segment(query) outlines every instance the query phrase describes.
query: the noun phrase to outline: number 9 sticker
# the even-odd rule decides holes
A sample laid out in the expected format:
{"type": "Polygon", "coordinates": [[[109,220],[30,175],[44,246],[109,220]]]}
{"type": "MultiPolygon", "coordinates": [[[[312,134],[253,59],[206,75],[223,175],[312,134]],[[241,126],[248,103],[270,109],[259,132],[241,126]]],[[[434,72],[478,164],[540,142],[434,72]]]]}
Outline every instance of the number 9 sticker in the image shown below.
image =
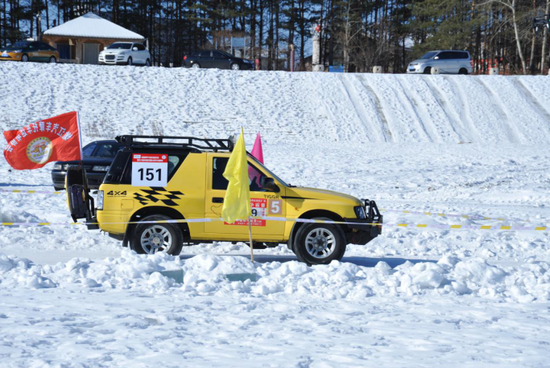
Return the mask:
{"type": "Polygon", "coordinates": [[[131,186],[137,186],[163,187],[167,185],[168,173],[168,154],[142,154],[133,154],[132,159],[132,173],[131,186]]]}

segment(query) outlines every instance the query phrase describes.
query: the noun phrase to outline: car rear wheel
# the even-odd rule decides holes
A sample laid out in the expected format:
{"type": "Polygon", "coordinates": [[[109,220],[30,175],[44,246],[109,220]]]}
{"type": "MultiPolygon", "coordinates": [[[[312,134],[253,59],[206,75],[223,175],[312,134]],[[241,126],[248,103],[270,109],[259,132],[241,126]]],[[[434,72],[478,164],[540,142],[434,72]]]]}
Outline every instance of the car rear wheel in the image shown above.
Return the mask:
{"type": "Polygon", "coordinates": [[[433,68],[429,67],[426,67],[424,70],[423,74],[431,74],[431,69],[433,68]]]}
{"type": "MultiPolygon", "coordinates": [[[[315,264],[328,264],[334,260],[339,260],[343,257],[346,248],[345,237],[341,228],[336,225],[317,223],[311,224],[304,224],[298,231],[293,243],[293,249],[298,259],[310,265],[315,264]]],[[[322,220],[330,220],[328,219],[322,218],[322,220]]]]}
{"type": "Polygon", "coordinates": [[[458,74],[465,75],[469,74],[468,73],[467,69],[466,68],[462,68],[460,69],[458,74]]]}
{"type": "Polygon", "coordinates": [[[57,62],[55,57],[53,55],[51,58],[50,56],[49,63],[55,63],[57,62]]]}
{"type": "Polygon", "coordinates": [[[197,68],[201,68],[200,64],[198,63],[194,63],[192,66],[192,68],[199,69],[197,68]]]}
{"type": "Polygon", "coordinates": [[[150,60],[148,59],[147,58],[145,65],[149,67],[151,64],[150,60]]]}
{"type": "Polygon", "coordinates": [[[234,62],[231,66],[231,69],[234,70],[240,70],[240,68],[239,64],[235,63],[234,62]]]}
{"type": "Polygon", "coordinates": [[[29,60],[29,58],[27,54],[23,54],[21,58],[21,61],[24,62],[28,62],[29,60]]]}
{"type": "Polygon", "coordinates": [[[127,63],[127,65],[131,65],[129,66],[133,65],[133,61],[131,57],[129,57],[127,63]]]}
{"type": "Polygon", "coordinates": [[[130,248],[140,254],[152,254],[160,252],[172,255],[176,255],[180,254],[183,244],[183,239],[181,231],[177,224],[166,223],[162,221],[171,220],[170,218],[162,215],[151,215],[140,221],[133,231],[130,237],[130,248]],[[148,223],[146,222],[161,221],[158,223],[148,223]]]}

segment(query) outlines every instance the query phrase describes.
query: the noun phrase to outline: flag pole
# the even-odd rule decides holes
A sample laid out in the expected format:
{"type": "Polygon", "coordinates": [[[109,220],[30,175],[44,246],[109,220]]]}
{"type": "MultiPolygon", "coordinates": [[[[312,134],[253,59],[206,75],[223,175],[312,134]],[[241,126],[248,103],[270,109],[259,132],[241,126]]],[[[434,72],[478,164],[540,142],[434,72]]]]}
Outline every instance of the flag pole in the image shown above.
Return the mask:
{"type": "Polygon", "coordinates": [[[252,236],[251,223],[252,219],[249,215],[248,221],[249,235],[250,246],[251,258],[251,262],[254,262],[253,245],[252,236]]]}

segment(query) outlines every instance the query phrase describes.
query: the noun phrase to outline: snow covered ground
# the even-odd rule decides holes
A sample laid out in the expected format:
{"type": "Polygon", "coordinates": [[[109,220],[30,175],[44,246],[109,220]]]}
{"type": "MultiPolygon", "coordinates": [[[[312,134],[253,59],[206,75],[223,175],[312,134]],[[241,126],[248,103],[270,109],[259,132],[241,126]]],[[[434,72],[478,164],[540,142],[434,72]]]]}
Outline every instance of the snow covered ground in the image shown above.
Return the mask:
{"type": "MultiPolygon", "coordinates": [[[[256,72],[1,63],[0,70],[9,80],[0,91],[0,130],[18,128],[32,121],[78,109],[86,141],[127,133],[193,135],[224,138],[244,127],[249,146],[257,130],[262,132],[266,165],[290,183],[330,189],[376,200],[387,224],[381,236],[366,246],[349,245],[344,259],[327,266],[308,267],[298,262],[286,246],[256,251],[257,263],[247,260],[248,247],[221,243],[184,248],[181,259],[162,255],[140,256],[121,250],[119,242],[80,226],[30,227],[0,227],[0,367],[211,367],[372,367],[549,367],[550,350],[550,243],[548,230],[440,230],[439,225],[550,227],[550,77],[437,76],[256,72]],[[223,275],[256,272],[259,280],[230,281],[223,275]],[[182,284],[158,273],[167,270],[184,270],[182,284]]],[[[48,169],[16,173],[0,159],[0,222],[70,222],[64,195],[13,193],[13,189],[53,192],[48,169]]]]}

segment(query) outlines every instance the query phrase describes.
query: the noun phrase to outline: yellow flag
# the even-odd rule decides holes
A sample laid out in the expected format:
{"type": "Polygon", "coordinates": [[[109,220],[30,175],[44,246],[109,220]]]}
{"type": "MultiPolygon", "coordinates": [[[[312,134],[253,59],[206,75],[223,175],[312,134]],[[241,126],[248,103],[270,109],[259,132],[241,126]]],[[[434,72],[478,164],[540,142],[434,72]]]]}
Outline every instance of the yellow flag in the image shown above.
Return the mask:
{"type": "Polygon", "coordinates": [[[222,210],[222,217],[226,223],[233,223],[237,220],[247,219],[251,214],[248,169],[247,156],[245,146],[243,129],[241,127],[241,133],[230,157],[223,175],[229,181],[222,210]]]}

